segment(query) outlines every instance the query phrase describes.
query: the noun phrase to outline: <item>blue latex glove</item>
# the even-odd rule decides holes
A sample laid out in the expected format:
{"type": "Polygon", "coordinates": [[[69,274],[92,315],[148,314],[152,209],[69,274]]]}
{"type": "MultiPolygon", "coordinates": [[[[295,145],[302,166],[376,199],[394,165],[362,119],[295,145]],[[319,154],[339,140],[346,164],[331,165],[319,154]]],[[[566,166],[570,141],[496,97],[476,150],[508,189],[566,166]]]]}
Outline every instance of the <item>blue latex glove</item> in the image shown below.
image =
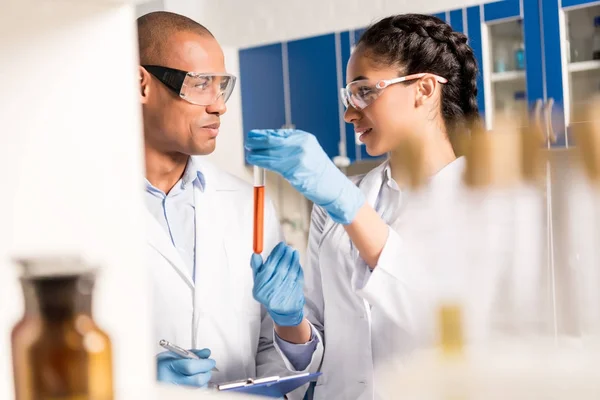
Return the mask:
{"type": "Polygon", "coordinates": [[[350,224],[365,201],[364,196],[359,188],[346,177],[332,162],[312,134],[298,130],[253,130],[248,133],[245,146],[248,151],[246,158],[248,163],[279,173],[297,190],[307,198],[316,204],[324,208],[335,222],[343,224],[350,224]]]}
{"type": "Polygon", "coordinates": [[[260,254],[253,254],[251,260],[251,266],[253,270],[254,280],[253,297],[267,309],[275,324],[282,326],[297,326],[303,321],[303,309],[305,302],[303,289],[304,283],[303,272],[299,262],[299,253],[281,241],[273,250],[264,263],[260,254]]]}
{"type": "Polygon", "coordinates": [[[209,359],[211,353],[209,349],[203,349],[201,350],[190,350],[202,359],[199,360],[183,358],[171,352],[166,351],[157,355],[157,377],[158,381],[187,386],[200,387],[207,387],[211,377],[211,370],[215,367],[216,363],[213,359],[209,359]]]}

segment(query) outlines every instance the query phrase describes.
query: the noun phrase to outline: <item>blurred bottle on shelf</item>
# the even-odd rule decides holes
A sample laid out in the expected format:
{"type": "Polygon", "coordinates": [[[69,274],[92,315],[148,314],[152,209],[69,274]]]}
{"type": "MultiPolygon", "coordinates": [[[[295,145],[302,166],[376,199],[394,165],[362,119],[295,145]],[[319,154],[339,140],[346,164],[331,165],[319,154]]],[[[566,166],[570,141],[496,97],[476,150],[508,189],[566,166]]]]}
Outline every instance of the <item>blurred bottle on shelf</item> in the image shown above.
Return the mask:
{"type": "Polygon", "coordinates": [[[17,261],[23,268],[22,283],[25,300],[25,312],[22,320],[17,323],[12,332],[12,350],[16,400],[113,400],[112,363],[112,352],[110,339],[94,322],[92,314],[92,294],[95,278],[93,271],[77,258],[51,258],[25,258],[17,261]]]}
{"type": "Polygon", "coordinates": [[[516,43],[513,51],[514,53],[515,70],[521,71],[525,70],[525,50],[523,41],[519,41],[521,42],[516,43]]]}

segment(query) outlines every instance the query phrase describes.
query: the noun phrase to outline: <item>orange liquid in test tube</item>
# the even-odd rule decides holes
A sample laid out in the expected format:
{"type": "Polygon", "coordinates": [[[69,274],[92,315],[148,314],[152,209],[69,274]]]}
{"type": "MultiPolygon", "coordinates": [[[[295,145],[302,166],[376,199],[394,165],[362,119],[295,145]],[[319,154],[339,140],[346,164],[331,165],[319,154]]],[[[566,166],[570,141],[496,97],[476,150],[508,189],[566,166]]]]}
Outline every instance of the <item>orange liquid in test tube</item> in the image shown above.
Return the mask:
{"type": "Polygon", "coordinates": [[[254,216],[253,224],[253,253],[259,254],[263,252],[264,242],[264,211],[265,189],[265,172],[263,168],[254,167],[254,207],[253,218],[254,216]]]}

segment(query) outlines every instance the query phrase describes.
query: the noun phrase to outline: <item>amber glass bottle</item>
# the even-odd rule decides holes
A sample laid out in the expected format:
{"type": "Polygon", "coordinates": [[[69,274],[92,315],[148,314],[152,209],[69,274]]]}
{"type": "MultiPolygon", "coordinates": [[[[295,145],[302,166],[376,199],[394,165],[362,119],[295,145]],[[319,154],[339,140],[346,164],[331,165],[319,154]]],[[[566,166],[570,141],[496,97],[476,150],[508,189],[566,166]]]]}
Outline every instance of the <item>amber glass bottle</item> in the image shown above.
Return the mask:
{"type": "MultiPolygon", "coordinates": [[[[89,271],[78,269],[73,272],[66,268],[58,270],[53,266],[46,268],[26,268],[23,278],[26,308],[25,316],[13,330],[13,362],[15,373],[16,400],[113,400],[112,369],[112,351],[109,337],[96,326],[92,316],[92,292],[94,277],[89,271]]],[[[45,264],[37,259],[36,266],[45,264]]]]}

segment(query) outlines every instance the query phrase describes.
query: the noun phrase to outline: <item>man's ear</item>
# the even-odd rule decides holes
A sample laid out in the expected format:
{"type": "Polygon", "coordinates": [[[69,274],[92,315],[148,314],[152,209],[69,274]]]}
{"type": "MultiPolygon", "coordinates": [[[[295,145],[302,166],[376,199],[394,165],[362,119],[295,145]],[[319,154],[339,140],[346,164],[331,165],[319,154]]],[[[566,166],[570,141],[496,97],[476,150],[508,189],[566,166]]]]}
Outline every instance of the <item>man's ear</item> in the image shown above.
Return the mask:
{"type": "Polygon", "coordinates": [[[146,69],[140,66],[139,69],[140,96],[142,105],[148,103],[148,98],[150,90],[150,79],[151,79],[150,75],[146,69]]]}

